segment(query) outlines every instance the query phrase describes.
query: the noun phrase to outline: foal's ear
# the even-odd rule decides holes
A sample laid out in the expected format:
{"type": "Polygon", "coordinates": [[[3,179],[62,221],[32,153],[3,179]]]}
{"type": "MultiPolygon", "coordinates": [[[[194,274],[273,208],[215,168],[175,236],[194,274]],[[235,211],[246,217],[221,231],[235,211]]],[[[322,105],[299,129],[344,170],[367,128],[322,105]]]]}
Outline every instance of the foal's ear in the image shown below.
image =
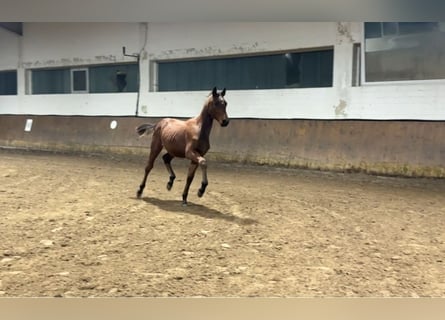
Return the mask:
{"type": "Polygon", "coordinates": [[[224,88],[221,93],[221,96],[224,97],[226,92],[226,88],[224,88]]]}
{"type": "Polygon", "coordinates": [[[214,87],[212,91],[212,94],[215,99],[218,95],[217,91],[217,87],[214,87]]]}

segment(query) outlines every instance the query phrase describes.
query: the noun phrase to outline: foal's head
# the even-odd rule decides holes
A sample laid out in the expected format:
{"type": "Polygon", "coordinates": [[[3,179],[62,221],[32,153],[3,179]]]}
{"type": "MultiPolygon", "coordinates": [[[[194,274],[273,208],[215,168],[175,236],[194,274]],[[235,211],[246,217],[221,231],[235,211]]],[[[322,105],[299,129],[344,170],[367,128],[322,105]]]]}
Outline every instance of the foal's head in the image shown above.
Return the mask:
{"type": "Polygon", "coordinates": [[[214,87],[210,96],[207,101],[207,111],[212,118],[219,122],[220,125],[224,127],[229,124],[229,119],[226,111],[227,103],[224,98],[226,91],[225,87],[219,94],[216,89],[218,88],[214,87]]]}

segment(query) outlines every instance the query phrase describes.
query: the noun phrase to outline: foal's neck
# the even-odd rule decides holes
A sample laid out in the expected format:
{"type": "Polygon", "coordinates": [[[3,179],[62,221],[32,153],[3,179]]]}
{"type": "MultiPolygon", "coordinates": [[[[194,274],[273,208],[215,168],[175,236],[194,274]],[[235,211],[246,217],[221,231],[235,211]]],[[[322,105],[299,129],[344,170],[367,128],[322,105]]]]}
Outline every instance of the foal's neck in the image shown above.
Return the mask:
{"type": "Polygon", "coordinates": [[[204,138],[208,139],[211,129],[212,129],[213,119],[209,113],[208,110],[208,106],[206,103],[203,108],[200,114],[196,119],[201,129],[200,136],[199,134],[200,138],[204,138]]]}

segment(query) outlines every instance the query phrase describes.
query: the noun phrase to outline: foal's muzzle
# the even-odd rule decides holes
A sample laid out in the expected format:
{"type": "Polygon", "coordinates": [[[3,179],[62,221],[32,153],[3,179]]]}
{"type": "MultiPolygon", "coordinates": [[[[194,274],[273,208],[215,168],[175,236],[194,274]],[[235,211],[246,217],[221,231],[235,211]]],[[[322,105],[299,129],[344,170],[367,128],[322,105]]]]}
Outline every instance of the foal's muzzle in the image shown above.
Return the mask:
{"type": "Polygon", "coordinates": [[[225,127],[229,124],[229,120],[227,119],[225,119],[221,122],[221,126],[224,127],[225,127]]]}

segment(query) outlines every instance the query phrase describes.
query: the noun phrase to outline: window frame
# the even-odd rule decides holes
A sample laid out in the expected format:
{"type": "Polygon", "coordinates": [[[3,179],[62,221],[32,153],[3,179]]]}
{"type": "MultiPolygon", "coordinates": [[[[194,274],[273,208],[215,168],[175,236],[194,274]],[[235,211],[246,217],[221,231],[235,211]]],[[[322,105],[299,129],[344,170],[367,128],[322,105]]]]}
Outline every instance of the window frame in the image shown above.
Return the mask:
{"type": "Polygon", "coordinates": [[[71,93],[89,93],[89,68],[87,67],[83,67],[81,68],[70,68],[70,81],[71,93]],[[81,71],[85,71],[85,85],[86,89],[84,90],[75,90],[74,87],[74,74],[75,72],[79,72],[81,71]]]}
{"type": "Polygon", "coordinates": [[[353,47],[352,60],[351,87],[360,87],[363,83],[363,57],[362,59],[363,51],[363,47],[362,43],[353,43],[353,47]]]}

